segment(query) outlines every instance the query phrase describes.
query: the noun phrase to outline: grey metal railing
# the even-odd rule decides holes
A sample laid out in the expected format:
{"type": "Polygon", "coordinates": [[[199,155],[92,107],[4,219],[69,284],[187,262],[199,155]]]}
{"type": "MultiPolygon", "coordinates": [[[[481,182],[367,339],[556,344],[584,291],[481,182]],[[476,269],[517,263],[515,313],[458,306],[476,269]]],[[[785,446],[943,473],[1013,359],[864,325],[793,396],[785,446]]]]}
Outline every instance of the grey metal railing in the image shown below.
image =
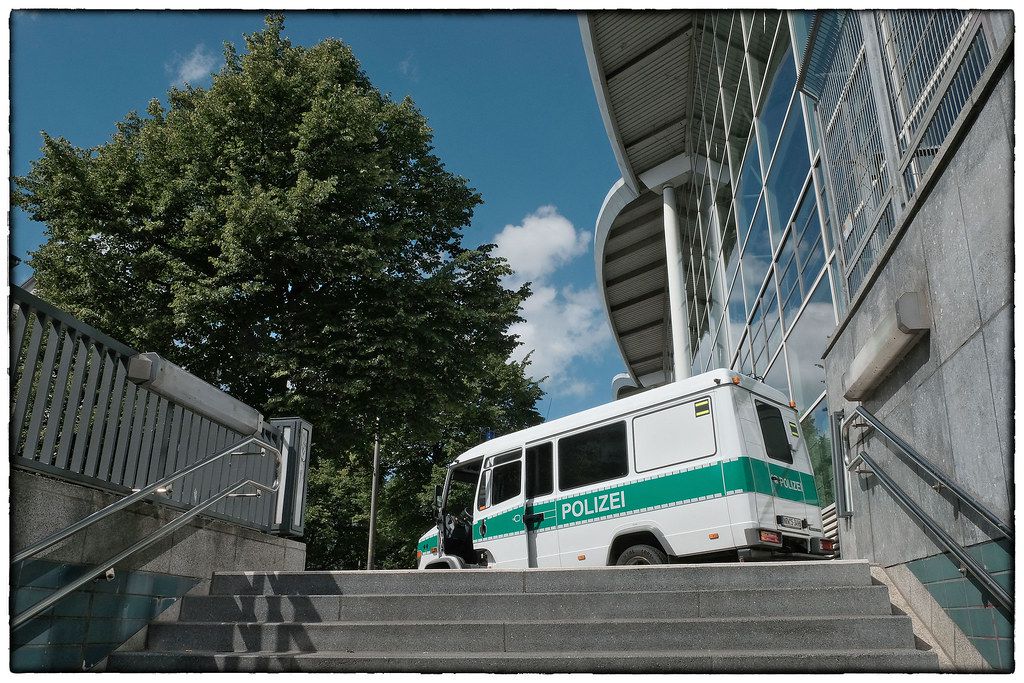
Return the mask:
{"type": "MultiPolygon", "coordinates": [[[[126,495],[142,489],[217,453],[247,436],[128,380],[128,363],[138,352],[14,285],[10,297],[11,363],[10,463],[14,466],[126,495]]],[[[160,503],[185,510],[207,500],[231,482],[246,480],[268,483],[273,475],[272,463],[253,459],[217,460],[212,466],[190,470],[160,503]]],[[[274,495],[256,499],[228,498],[207,509],[207,515],[264,531],[272,529],[276,507],[274,495]]],[[[266,424],[256,435],[279,449],[283,446],[281,429],[266,424]]]]}
{"type": "Polygon", "coordinates": [[[896,128],[896,141],[899,158],[898,174],[903,178],[908,196],[914,194],[926,170],[989,63],[992,51],[982,27],[981,12],[952,9],[923,11],[890,10],[874,12],[875,26],[878,36],[890,112],[896,128]]]}
{"type": "Polygon", "coordinates": [[[15,628],[33,618],[133,554],[142,550],[188,523],[195,517],[216,505],[233,497],[259,496],[263,492],[274,494],[280,489],[281,451],[277,447],[256,437],[249,437],[208,459],[191,465],[174,474],[104,508],[90,515],[77,523],[38,542],[14,555],[12,563],[22,561],[61,541],[133,503],[154,494],[158,489],[228,456],[235,455],[251,455],[237,450],[253,443],[275,453],[274,476],[273,483],[269,485],[250,479],[239,480],[222,489],[173,520],[59,589],[12,618],[10,627],[15,628]],[[252,486],[255,490],[254,494],[236,493],[241,489],[252,486]]]}
{"type": "Polygon", "coordinates": [[[936,467],[904,440],[890,430],[875,416],[862,406],[857,406],[853,413],[865,420],[868,424],[925,472],[934,480],[938,487],[947,489],[962,503],[974,510],[993,526],[1004,537],[1012,541],[1013,537],[1012,529],[973,495],[936,467]]]}
{"type": "Polygon", "coordinates": [[[856,468],[862,461],[879,482],[901,506],[924,526],[938,544],[955,557],[968,574],[974,577],[999,605],[1012,614],[1014,604],[1013,599],[982,565],[977,562],[973,557],[927,514],[917,504],[914,500],[885,473],[872,458],[862,451],[847,467],[849,469],[856,468]]]}

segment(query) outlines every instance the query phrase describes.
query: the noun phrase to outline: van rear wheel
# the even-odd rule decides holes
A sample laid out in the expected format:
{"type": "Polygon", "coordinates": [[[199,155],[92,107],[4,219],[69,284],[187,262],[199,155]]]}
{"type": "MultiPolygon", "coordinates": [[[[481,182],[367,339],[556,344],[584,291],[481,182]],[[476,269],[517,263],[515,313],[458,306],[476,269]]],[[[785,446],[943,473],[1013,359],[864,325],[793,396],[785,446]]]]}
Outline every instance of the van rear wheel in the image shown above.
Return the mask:
{"type": "Polygon", "coordinates": [[[632,546],[624,550],[619,556],[616,562],[617,566],[636,565],[659,565],[668,563],[668,557],[661,549],[645,544],[641,544],[632,546]]]}

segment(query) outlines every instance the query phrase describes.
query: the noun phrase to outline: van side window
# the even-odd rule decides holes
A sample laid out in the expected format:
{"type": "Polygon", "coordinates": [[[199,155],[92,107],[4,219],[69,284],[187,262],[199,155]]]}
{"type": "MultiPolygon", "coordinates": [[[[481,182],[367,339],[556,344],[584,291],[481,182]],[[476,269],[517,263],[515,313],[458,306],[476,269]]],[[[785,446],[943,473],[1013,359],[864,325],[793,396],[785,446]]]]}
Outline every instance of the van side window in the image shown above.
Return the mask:
{"type": "Polygon", "coordinates": [[[525,452],[526,464],[526,498],[531,498],[548,494],[553,491],[553,444],[549,442],[527,448],[525,452]]]}
{"type": "Polygon", "coordinates": [[[621,421],[560,439],[558,443],[558,460],[559,488],[563,491],[624,476],[628,473],[628,452],[625,421],[621,421]]]}
{"type": "Polygon", "coordinates": [[[483,510],[490,506],[497,504],[518,496],[522,489],[522,452],[518,450],[496,456],[488,457],[485,461],[481,472],[477,498],[477,510],[483,510]]]}
{"type": "Polygon", "coordinates": [[[791,464],[793,463],[793,454],[781,412],[777,407],[755,400],[755,404],[767,455],[772,459],[791,464]]]}
{"type": "Polygon", "coordinates": [[[491,470],[487,469],[481,471],[480,476],[480,482],[478,487],[477,500],[477,509],[482,510],[486,509],[488,505],[487,501],[488,497],[488,492],[491,474],[491,470]]]}
{"type": "Polygon", "coordinates": [[[522,472],[522,460],[515,461],[495,467],[492,474],[491,491],[491,505],[495,505],[518,496],[521,492],[522,472]]]}

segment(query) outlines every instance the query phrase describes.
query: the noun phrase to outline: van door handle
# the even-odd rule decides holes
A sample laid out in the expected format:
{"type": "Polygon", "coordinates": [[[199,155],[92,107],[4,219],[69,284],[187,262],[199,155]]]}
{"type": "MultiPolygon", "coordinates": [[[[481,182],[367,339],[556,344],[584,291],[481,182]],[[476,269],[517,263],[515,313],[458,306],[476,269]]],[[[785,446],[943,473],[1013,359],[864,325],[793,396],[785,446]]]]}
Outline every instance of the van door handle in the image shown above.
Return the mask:
{"type": "Polygon", "coordinates": [[[525,524],[530,524],[543,521],[544,519],[544,514],[542,511],[541,513],[529,514],[524,515],[523,520],[525,524]]]}

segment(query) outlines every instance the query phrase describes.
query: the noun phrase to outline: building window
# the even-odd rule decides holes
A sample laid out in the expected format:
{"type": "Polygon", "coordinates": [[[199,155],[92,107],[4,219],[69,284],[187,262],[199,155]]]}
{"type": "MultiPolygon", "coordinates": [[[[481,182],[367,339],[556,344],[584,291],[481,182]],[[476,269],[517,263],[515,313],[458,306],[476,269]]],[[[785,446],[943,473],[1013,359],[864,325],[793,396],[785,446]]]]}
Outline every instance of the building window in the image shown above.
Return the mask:
{"type": "Polygon", "coordinates": [[[821,366],[821,356],[826,344],[828,335],[833,331],[836,322],[827,272],[821,279],[796,322],[786,341],[791,367],[793,396],[799,409],[803,410],[815,403],[824,390],[824,371],[821,366]]]}
{"type": "Polygon", "coordinates": [[[780,235],[785,228],[802,189],[810,168],[804,123],[799,98],[794,98],[786,125],[768,175],[766,184],[774,244],[778,245],[780,235]]]}
{"type": "Polygon", "coordinates": [[[796,81],[796,72],[791,50],[787,49],[781,57],[778,68],[774,76],[766,99],[757,120],[758,137],[761,144],[761,152],[763,164],[767,168],[774,151],[793,94],[796,81]]]}

